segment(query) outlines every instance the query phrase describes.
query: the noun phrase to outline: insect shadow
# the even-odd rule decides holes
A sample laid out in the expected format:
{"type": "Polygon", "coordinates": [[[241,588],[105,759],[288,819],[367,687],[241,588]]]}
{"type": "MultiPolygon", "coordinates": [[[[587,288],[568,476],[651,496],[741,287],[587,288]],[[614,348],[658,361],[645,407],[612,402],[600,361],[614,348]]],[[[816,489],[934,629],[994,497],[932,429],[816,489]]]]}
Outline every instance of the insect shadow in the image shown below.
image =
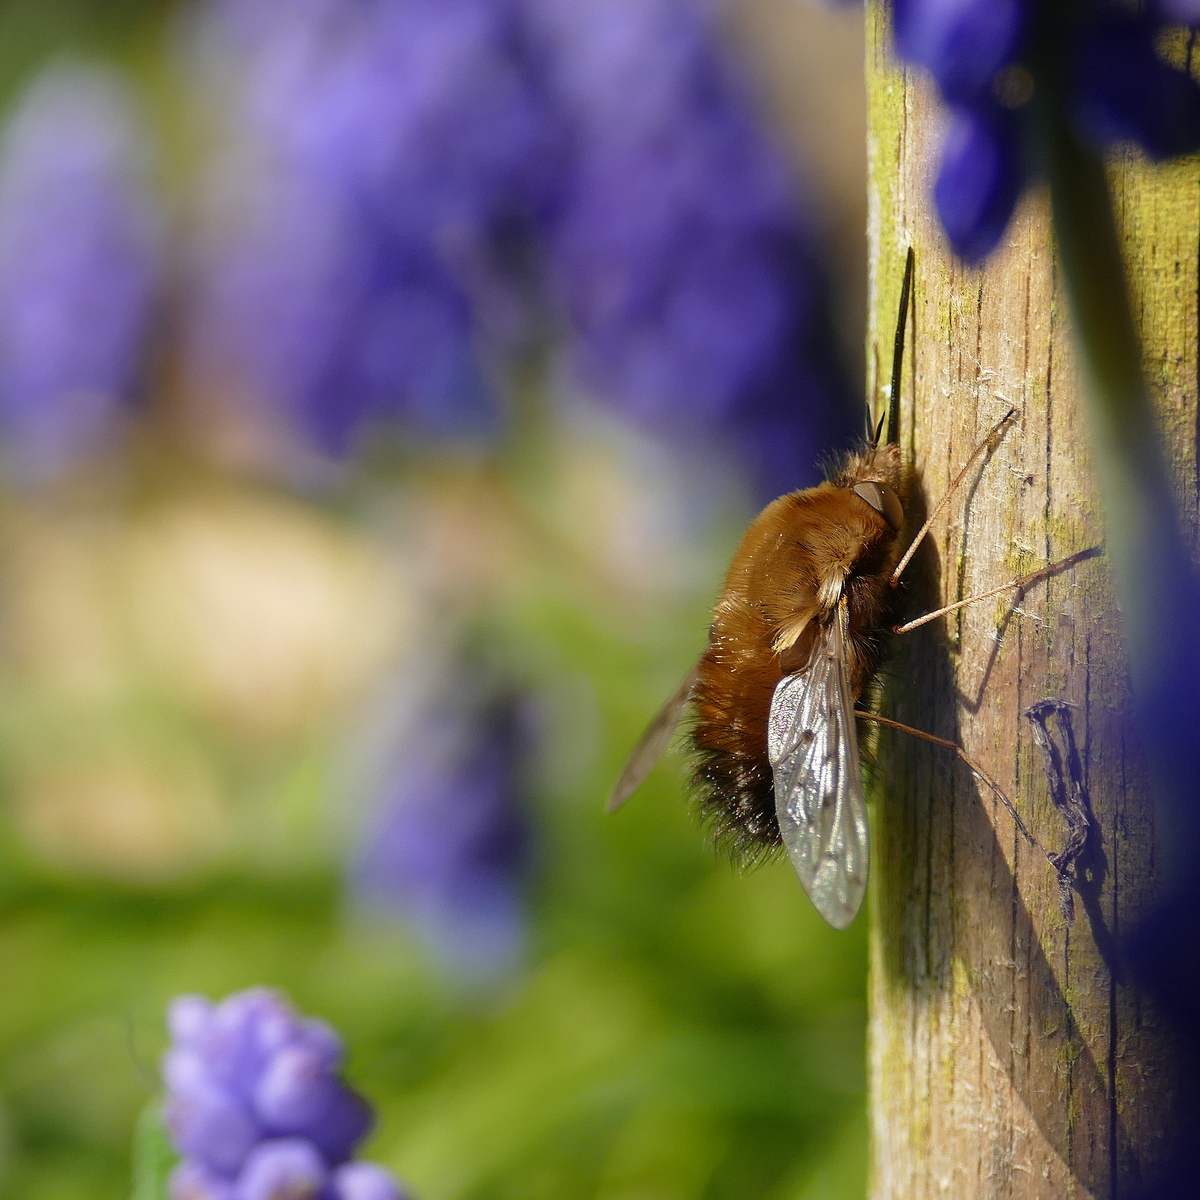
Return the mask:
{"type": "MultiPolygon", "coordinates": [[[[876,915],[880,927],[881,967],[888,991],[908,996],[915,1007],[953,997],[951,1022],[976,1008],[997,1063],[1046,1142],[1089,1194],[1108,1195],[1112,1187],[1111,1164],[1118,1146],[1128,1147],[1110,1083],[1081,1033],[1054,966],[1049,962],[1008,861],[1014,861],[1035,872],[1049,869],[1043,852],[1025,842],[998,801],[960,761],[928,743],[885,729],[879,732],[874,810],[876,915]]],[[[957,689],[945,616],[901,639],[882,684],[882,711],[902,722],[962,745],[960,714],[963,706],[957,689]]],[[[938,606],[941,563],[933,539],[925,539],[910,569],[907,608],[916,613],[938,606]]],[[[1027,1187],[1017,1147],[1009,1141],[994,1146],[993,1161],[982,1166],[996,1195],[1004,1191],[1006,1179],[1027,1187]]],[[[927,503],[919,478],[909,479],[907,510],[914,527],[923,521],[927,503]]],[[[1122,1169],[1137,1172],[1129,1153],[1121,1153],[1122,1169]]]]}
{"type": "Polygon", "coordinates": [[[1108,870],[1108,860],[1103,848],[1101,834],[1092,811],[1085,774],[1074,734],[1071,704],[1050,698],[1035,702],[1024,714],[1043,753],[1052,801],[1067,830],[1058,850],[1048,851],[1048,858],[1056,873],[1062,911],[1068,926],[1074,922],[1076,892],[1081,897],[1096,946],[1114,980],[1120,983],[1122,974],[1116,943],[1101,906],[1103,886],[1108,870]]]}

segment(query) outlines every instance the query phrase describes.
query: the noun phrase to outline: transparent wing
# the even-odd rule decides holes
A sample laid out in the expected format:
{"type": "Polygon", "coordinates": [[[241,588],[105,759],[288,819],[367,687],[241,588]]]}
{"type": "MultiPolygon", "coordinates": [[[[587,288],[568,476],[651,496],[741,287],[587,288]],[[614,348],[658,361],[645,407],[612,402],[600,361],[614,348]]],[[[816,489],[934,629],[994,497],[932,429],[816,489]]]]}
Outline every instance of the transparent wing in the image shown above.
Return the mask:
{"type": "Polygon", "coordinates": [[[606,811],[611,814],[624,804],[644,781],[670,743],[686,708],[698,675],[699,664],[697,664],[654,718],[628,759],[619,778],[612,791],[606,805],[606,811]]]}
{"type": "Polygon", "coordinates": [[[823,918],[834,928],[844,929],[859,911],[865,891],[869,858],[868,830],[845,641],[845,606],[818,637],[807,669],[785,677],[776,687],[769,714],[768,755],[772,765],[777,815],[785,847],[805,891],[823,918]]]}

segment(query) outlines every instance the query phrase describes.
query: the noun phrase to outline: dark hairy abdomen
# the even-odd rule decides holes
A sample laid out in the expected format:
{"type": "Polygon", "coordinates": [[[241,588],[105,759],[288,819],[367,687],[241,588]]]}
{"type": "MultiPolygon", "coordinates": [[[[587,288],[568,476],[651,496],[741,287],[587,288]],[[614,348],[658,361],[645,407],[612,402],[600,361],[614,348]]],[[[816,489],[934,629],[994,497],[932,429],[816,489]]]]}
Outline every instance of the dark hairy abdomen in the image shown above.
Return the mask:
{"type": "Polygon", "coordinates": [[[767,723],[772,695],[782,675],[768,639],[761,642],[758,653],[749,652],[743,639],[736,653],[731,651],[730,640],[715,634],[700,662],[699,676],[693,695],[693,779],[699,811],[717,840],[728,844],[735,853],[755,853],[780,843],[770,763],[767,756],[767,723]]]}

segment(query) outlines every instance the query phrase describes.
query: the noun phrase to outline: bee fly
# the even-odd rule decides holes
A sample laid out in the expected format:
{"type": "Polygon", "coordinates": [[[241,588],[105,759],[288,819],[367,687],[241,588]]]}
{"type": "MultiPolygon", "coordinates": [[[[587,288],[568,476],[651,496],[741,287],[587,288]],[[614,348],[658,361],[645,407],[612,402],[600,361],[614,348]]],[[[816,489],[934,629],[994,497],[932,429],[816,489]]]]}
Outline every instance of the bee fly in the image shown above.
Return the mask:
{"type": "Polygon", "coordinates": [[[901,553],[900,534],[904,521],[897,404],[913,261],[908,251],[897,326],[886,442],[881,442],[883,417],[871,437],[820,485],[777,498],[750,525],[731,561],[702,656],[634,749],[608,803],[610,813],[624,803],[652,770],[690,704],[695,787],[701,812],[718,838],[749,854],[783,844],[809,898],[831,927],[845,929],[861,906],[868,874],[868,828],[856,732],[856,717],[890,726],[951,749],[1000,797],[1024,837],[1033,841],[1004,792],[954,743],[855,708],[883,661],[890,633],[903,634],[949,611],[1008,590],[1018,590],[1098,552],[1092,549],[899,626],[899,579],[922,540],[963,477],[1016,414],[1010,409],[978,446],[906,550],[901,553]]]}

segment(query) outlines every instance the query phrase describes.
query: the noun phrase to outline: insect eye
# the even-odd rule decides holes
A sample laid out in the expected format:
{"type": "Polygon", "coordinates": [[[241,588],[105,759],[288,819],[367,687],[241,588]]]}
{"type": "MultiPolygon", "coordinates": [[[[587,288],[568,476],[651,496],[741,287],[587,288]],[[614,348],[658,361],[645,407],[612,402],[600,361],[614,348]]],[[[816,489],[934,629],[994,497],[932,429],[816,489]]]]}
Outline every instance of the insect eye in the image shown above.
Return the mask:
{"type": "Polygon", "coordinates": [[[853,486],[853,492],[865,501],[883,517],[893,531],[899,531],[904,521],[903,509],[895,493],[887,484],[873,481],[866,481],[853,486]]]}

